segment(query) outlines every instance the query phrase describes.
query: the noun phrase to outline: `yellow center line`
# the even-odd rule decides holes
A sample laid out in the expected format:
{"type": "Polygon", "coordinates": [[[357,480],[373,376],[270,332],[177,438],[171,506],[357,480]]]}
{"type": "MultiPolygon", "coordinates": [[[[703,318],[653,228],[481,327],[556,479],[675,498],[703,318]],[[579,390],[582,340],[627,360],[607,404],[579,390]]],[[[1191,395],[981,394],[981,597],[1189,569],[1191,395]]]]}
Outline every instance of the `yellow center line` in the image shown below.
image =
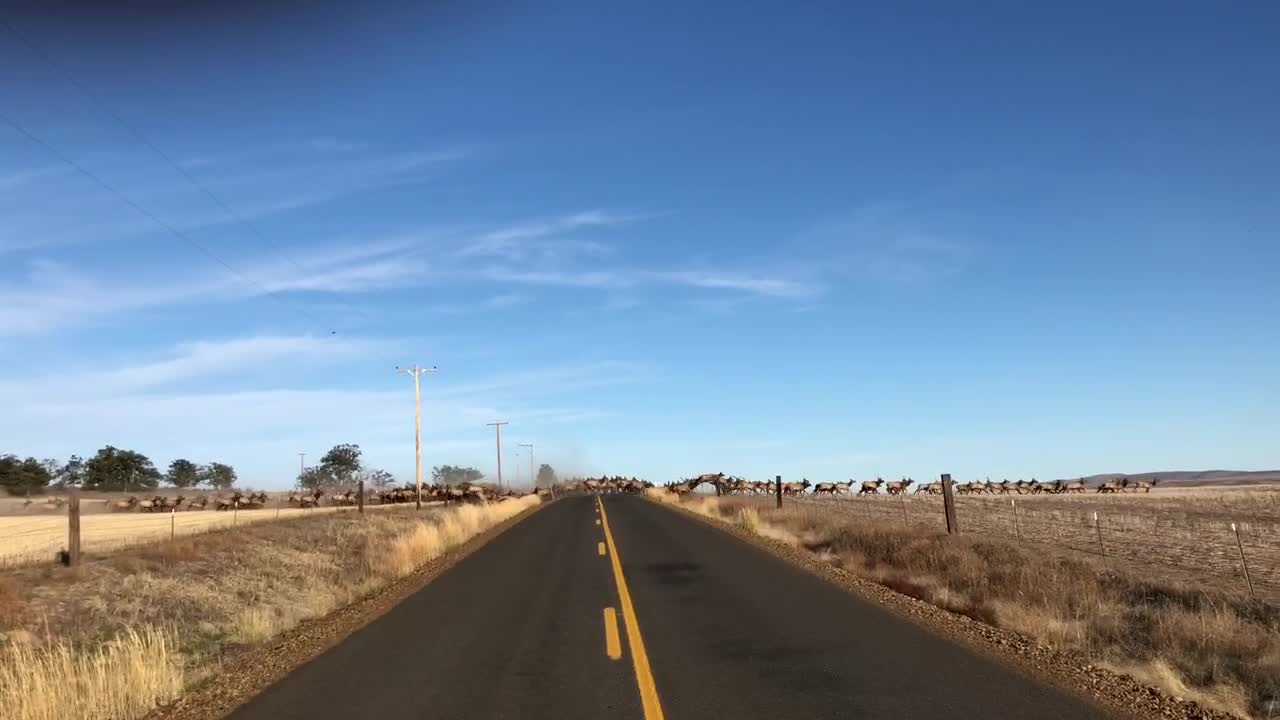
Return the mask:
{"type": "Polygon", "coordinates": [[[596,525],[601,525],[601,521],[600,519],[596,519],[595,522],[596,525]]]}
{"type": "Polygon", "coordinates": [[[663,720],[664,716],[637,619],[616,546],[609,527],[607,516],[602,500],[597,497],[600,514],[603,521],[603,527],[617,589],[635,674],[643,711],[644,720],[663,720]]]}
{"type": "Polygon", "coordinates": [[[621,658],[621,646],[618,628],[616,610],[612,607],[606,607],[603,611],[605,633],[606,651],[607,656],[613,660],[617,660],[621,658]]]}
{"type": "Polygon", "coordinates": [[[606,553],[605,542],[599,542],[597,548],[599,556],[604,556],[606,553]]]}

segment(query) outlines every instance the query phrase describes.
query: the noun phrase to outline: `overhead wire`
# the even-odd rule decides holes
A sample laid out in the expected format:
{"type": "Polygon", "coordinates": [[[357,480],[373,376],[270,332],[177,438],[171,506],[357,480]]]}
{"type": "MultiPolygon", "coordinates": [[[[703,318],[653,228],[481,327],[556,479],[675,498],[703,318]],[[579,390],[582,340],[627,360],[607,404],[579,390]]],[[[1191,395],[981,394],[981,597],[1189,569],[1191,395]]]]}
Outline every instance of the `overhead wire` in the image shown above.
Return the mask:
{"type": "MultiPolygon", "coordinates": [[[[300,272],[307,273],[307,269],[283,252],[279,244],[274,242],[251,221],[236,211],[203,183],[105,103],[73,74],[32,41],[8,20],[0,18],[0,23],[30,51],[81,93],[101,112],[109,116],[138,142],[147,148],[181,176],[184,180],[203,194],[237,224],[246,229],[258,240],[277,251],[278,255],[300,272]]],[[[215,255],[210,249],[162,222],[153,214],[145,211],[137,204],[105,184],[102,180],[67,158],[11,120],[5,122],[30,139],[43,146],[129,204],[138,211],[163,225],[240,278],[255,285],[263,292],[279,299],[273,292],[239,272],[228,263],[215,255]]],[[[347,309],[351,310],[368,322],[373,320],[366,312],[348,304],[347,309]]],[[[312,321],[319,322],[319,319],[309,313],[305,313],[312,321]]]]}

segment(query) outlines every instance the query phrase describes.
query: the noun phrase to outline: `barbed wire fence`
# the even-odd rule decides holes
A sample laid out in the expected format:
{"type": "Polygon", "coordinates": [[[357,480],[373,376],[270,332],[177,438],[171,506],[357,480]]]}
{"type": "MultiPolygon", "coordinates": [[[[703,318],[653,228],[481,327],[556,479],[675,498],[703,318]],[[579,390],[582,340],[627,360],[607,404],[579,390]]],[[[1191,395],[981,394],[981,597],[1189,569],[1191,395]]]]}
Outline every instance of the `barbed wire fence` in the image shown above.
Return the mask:
{"type": "MultiPolygon", "coordinates": [[[[1238,589],[1255,597],[1280,599],[1280,528],[1277,523],[1162,517],[1157,512],[1139,513],[1120,508],[1113,511],[1091,507],[1041,509],[1016,497],[987,497],[957,496],[954,501],[961,534],[1000,538],[1052,550],[1082,555],[1140,570],[1155,566],[1164,574],[1225,589],[1238,589]]],[[[794,495],[786,498],[798,506],[845,514],[853,520],[947,533],[944,500],[940,495],[877,494],[824,496],[794,495]]]]}

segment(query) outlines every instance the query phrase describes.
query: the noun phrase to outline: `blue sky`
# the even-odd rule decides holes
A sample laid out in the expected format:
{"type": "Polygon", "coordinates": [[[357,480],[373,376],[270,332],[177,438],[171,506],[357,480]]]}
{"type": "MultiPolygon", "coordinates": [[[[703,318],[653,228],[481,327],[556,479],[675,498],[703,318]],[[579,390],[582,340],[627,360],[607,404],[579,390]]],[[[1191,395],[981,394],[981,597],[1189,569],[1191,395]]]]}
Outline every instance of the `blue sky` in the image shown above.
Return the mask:
{"type": "Polygon", "coordinates": [[[518,441],[563,470],[636,474],[660,481],[713,469],[753,477],[1056,477],[1108,471],[1280,467],[1280,292],[1280,111],[1275,4],[1078,3],[1051,9],[1024,3],[828,5],[549,4],[534,10],[495,3],[421,10],[387,4],[239,17],[234,6],[78,23],[27,13],[0,30],[0,451],[62,458],[110,444],[140,449],[162,465],[176,457],[232,462],[252,486],[289,485],[301,451],[313,459],[335,442],[359,442],[371,464],[412,479],[412,386],[394,365],[439,365],[424,385],[424,462],[495,466],[490,421],[503,418],[507,477],[518,441]],[[111,193],[59,158],[63,155],[120,193],[111,193]]]}

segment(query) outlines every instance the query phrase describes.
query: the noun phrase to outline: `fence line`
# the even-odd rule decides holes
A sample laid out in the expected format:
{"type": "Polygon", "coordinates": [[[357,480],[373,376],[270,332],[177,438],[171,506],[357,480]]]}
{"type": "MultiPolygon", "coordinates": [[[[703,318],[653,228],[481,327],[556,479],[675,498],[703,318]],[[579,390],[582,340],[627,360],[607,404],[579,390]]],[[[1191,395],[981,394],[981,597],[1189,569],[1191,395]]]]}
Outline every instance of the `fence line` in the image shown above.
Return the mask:
{"type": "MultiPolygon", "coordinates": [[[[1201,519],[1179,523],[1160,518],[1155,522],[1146,522],[1136,513],[1120,513],[1126,520],[1113,523],[1111,514],[1095,509],[1067,513],[1059,509],[1046,510],[1029,508],[1012,498],[1010,507],[988,499],[956,498],[955,508],[965,533],[1006,538],[1076,552],[1104,560],[1158,566],[1197,582],[1230,580],[1254,596],[1280,598],[1280,536],[1272,541],[1269,526],[1260,533],[1251,533],[1248,524],[1211,522],[1201,519]]],[[[816,507],[841,512],[856,520],[883,522],[946,532],[945,508],[939,497],[874,496],[822,498],[795,496],[787,498],[803,507],[816,507]]]]}

